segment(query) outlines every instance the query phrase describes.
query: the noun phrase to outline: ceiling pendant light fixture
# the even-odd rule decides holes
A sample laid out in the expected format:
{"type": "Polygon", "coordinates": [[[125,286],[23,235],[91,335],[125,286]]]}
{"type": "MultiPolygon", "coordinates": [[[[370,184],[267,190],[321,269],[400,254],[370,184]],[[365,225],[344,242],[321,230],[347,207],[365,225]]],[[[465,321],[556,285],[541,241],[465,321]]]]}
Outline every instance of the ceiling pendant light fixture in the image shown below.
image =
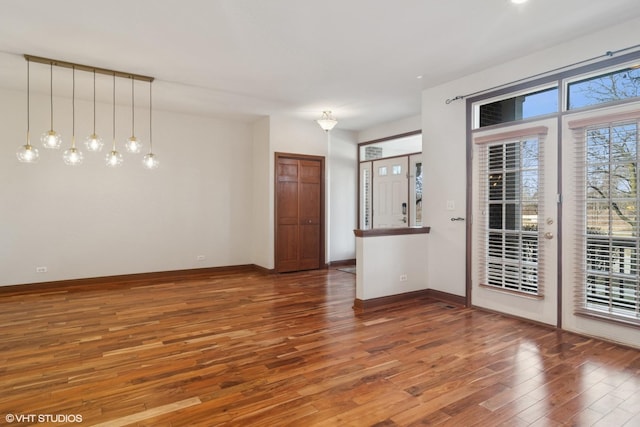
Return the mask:
{"type": "Polygon", "coordinates": [[[77,149],[75,143],[75,67],[73,67],[72,70],[73,81],[72,86],[72,143],[70,148],[66,150],[63,154],[63,159],[65,164],[73,166],[82,164],[83,160],[83,156],[82,152],[77,149]]]}
{"type": "Polygon", "coordinates": [[[149,152],[144,156],[142,161],[143,165],[146,169],[155,169],[159,167],[159,162],[156,155],[153,153],[152,140],[152,89],[151,82],[149,82],[149,152]]]}
{"type": "Polygon", "coordinates": [[[115,132],[116,128],[116,105],[115,101],[116,83],[115,84],[116,75],[114,72],[113,77],[113,140],[112,147],[111,151],[107,154],[106,159],[106,165],[113,168],[118,167],[123,164],[123,155],[116,150],[116,136],[115,132]]]}
{"type": "Polygon", "coordinates": [[[92,134],[88,136],[85,140],[85,145],[88,151],[94,152],[98,152],[102,150],[103,144],[102,138],[96,133],[96,71],[94,68],[93,73],[93,130],[92,134]]]}
{"type": "Polygon", "coordinates": [[[30,62],[31,61],[27,60],[27,139],[26,144],[19,147],[16,154],[19,161],[25,163],[36,163],[39,157],[39,153],[37,149],[30,144],[30,62]]]}
{"type": "Polygon", "coordinates": [[[317,122],[322,129],[327,132],[334,128],[337,123],[337,121],[332,115],[331,111],[323,111],[322,114],[321,118],[317,120],[317,122]]]}
{"type": "Polygon", "coordinates": [[[132,108],[132,136],[128,138],[125,144],[126,150],[131,153],[139,153],[141,150],[141,142],[135,135],[135,103],[134,105],[135,100],[134,83],[135,81],[133,77],[131,77],[131,86],[132,100],[131,104],[132,108]]]}
{"type": "MultiPolygon", "coordinates": [[[[24,54],[27,64],[27,141],[17,149],[16,156],[20,162],[33,163],[39,159],[39,151],[30,144],[30,63],[44,64],[50,68],[50,113],[51,129],[43,134],[41,138],[44,147],[57,150],[62,142],[61,136],[54,130],[53,67],[71,69],[73,78],[72,101],[72,134],[70,147],[63,154],[63,160],[68,165],[78,165],[83,163],[83,153],[76,144],[75,116],[76,112],[76,75],[78,71],[93,73],[93,132],[83,140],[88,152],[94,152],[101,151],[104,145],[102,138],[96,132],[96,107],[97,103],[96,92],[96,73],[108,76],[113,80],[112,93],[112,113],[112,135],[113,139],[112,146],[105,158],[107,167],[119,167],[123,162],[123,156],[116,148],[116,79],[131,79],[131,118],[132,136],[126,140],[125,146],[126,151],[134,153],[140,152],[142,148],[141,142],[135,135],[135,92],[136,80],[149,82],[149,137],[151,141],[151,118],[152,114],[151,97],[151,84],[155,78],[147,76],[58,60],[24,54]]],[[[158,167],[158,160],[153,152],[150,142],[149,153],[144,156],[143,163],[144,167],[154,169],[158,167]]],[[[79,144],[83,151],[82,144],[79,144]]]]}
{"type": "Polygon", "coordinates": [[[56,132],[53,127],[53,70],[53,63],[50,63],[50,111],[51,125],[50,130],[44,133],[41,137],[41,141],[45,148],[54,149],[59,149],[62,142],[61,135],[56,132]]]}

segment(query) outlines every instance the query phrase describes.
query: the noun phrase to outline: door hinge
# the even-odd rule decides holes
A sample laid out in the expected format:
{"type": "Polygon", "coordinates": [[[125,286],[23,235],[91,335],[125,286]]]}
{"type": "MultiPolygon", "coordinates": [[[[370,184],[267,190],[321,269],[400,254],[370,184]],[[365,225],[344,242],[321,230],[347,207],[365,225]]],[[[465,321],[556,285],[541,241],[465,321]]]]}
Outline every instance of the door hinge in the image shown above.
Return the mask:
{"type": "Polygon", "coordinates": [[[557,202],[558,204],[562,204],[563,200],[563,198],[562,194],[557,194],[557,202]]]}

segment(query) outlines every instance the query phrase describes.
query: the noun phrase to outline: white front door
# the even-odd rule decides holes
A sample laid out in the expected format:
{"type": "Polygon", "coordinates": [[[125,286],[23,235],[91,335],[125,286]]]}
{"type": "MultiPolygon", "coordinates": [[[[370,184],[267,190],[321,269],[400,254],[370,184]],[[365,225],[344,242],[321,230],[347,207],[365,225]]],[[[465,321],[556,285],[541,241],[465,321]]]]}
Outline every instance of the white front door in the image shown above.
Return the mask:
{"type": "Polygon", "coordinates": [[[557,122],[554,118],[531,123],[503,127],[497,130],[487,130],[473,133],[473,197],[472,296],[473,305],[556,326],[558,321],[557,294],[557,164],[557,122]]]}
{"type": "Polygon", "coordinates": [[[372,166],[373,170],[373,228],[387,228],[408,227],[408,212],[409,208],[408,203],[408,157],[404,157],[393,158],[374,161],[372,166]]]}

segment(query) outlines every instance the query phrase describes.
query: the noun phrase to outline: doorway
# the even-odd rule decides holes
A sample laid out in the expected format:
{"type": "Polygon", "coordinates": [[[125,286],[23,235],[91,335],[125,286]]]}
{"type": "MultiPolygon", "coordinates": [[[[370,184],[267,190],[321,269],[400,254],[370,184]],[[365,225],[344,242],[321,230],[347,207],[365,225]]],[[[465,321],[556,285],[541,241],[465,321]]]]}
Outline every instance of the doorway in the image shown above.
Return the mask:
{"type": "Polygon", "coordinates": [[[324,268],[325,236],[324,213],[324,176],[325,172],[324,157],[281,153],[275,153],[275,269],[278,273],[324,268]]]}
{"type": "Polygon", "coordinates": [[[557,227],[558,215],[557,192],[557,120],[553,118],[520,125],[474,133],[473,159],[474,163],[473,206],[474,243],[472,249],[472,297],[474,305],[551,325],[558,325],[558,290],[557,276],[558,266],[557,227]]]}

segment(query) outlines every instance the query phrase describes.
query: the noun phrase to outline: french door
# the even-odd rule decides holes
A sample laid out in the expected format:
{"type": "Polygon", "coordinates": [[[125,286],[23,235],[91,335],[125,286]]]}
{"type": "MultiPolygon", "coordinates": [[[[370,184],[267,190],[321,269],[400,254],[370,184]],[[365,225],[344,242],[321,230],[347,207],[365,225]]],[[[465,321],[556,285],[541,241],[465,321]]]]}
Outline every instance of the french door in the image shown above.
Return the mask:
{"type": "Polygon", "coordinates": [[[558,210],[558,164],[557,119],[549,119],[509,126],[498,129],[474,132],[473,136],[472,261],[472,301],[473,305],[552,325],[558,325],[557,265],[558,261],[557,232],[558,210]]]}
{"type": "Polygon", "coordinates": [[[568,178],[563,180],[564,189],[563,252],[563,328],[640,347],[640,223],[638,219],[640,208],[640,194],[638,168],[640,161],[640,103],[631,103],[614,108],[581,112],[565,116],[563,123],[564,146],[562,168],[568,178]]]}

